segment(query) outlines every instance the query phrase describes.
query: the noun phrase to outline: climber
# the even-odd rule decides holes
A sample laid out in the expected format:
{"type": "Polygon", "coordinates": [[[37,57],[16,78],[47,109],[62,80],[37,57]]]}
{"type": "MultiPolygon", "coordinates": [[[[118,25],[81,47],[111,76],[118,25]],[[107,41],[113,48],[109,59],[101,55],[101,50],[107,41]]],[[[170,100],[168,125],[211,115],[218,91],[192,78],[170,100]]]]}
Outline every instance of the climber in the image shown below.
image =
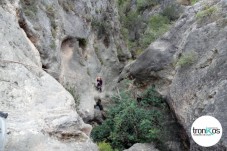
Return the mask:
{"type": "Polygon", "coordinates": [[[106,118],[106,114],[104,110],[103,111],[103,107],[101,103],[101,99],[99,98],[96,103],[96,105],[94,105],[95,111],[94,112],[95,116],[94,117],[94,121],[96,121],[96,123],[100,124],[104,123],[103,122],[106,118]]]}
{"type": "Polygon", "coordinates": [[[99,110],[102,111],[103,111],[103,107],[101,103],[101,99],[97,99],[99,100],[97,101],[95,106],[94,107],[94,108],[99,110]]]}
{"type": "Polygon", "coordinates": [[[96,79],[97,83],[96,87],[99,92],[102,92],[102,84],[103,82],[101,77],[97,77],[97,81],[96,79]]]}
{"type": "Polygon", "coordinates": [[[4,142],[6,133],[5,120],[8,116],[8,113],[6,113],[0,112],[0,151],[3,151],[4,147],[4,142]]]}

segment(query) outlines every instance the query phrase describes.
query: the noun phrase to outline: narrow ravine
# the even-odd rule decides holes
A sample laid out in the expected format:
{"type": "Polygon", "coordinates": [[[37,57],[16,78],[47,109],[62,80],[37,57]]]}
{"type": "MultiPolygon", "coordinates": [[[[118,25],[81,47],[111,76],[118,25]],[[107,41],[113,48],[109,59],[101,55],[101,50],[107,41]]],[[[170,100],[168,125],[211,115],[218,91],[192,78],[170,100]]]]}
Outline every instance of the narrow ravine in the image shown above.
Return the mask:
{"type": "Polygon", "coordinates": [[[7,132],[4,151],[99,151],[131,151],[135,150],[174,151],[212,151],[216,150],[225,151],[227,147],[225,132],[218,143],[209,148],[205,148],[197,144],[191,136],[191,126],[196,119],[204,115],[209,115],[218,119],[222,125],[223,133],[227,128],[226,123],[227,119],[225,113],[227,112],[226,95],[227,84],[226,79],[226,70],[227,24],[226,20],[227,4],[226,0],[95,0],[5,0],[0,0],[0,7],[0,86],[0,110],[10,114],[6,120],[7,132]],[[96,90],[98,76],[102,78],[102,93],[96,90]]]}

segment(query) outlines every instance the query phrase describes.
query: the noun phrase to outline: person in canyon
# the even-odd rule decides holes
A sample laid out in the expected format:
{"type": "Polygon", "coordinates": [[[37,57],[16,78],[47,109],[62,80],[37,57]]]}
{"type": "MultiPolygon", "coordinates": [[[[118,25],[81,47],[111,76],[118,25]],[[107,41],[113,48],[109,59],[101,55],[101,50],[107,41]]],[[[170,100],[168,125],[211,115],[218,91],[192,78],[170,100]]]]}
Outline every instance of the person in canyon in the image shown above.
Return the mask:
{"type": "Polygon", "coordinates": [[[99,110],[102,111],[103,111],[103,107],[101,103],[101,99],[97,99],[99,100],[97,101],[95,106],[94,107],[94,108],[99,110]]]}
{"type": "Polygon", "coordinates": [[[95,120],[98,124],[102,124],[102,122],[106,119],[106,115],[104,111],[103,107],[101,103],[101,99],[99,98],[94,106],[95,110],[95,115],[94,122],[95,120]]]}
{"type": "Polygon", "coordinates": [[[96,87],[99,92],[102,92],[102,87],[103,81],[101,77],[97,77],[97,81],[96,79],[97,84],[96,87]]]}

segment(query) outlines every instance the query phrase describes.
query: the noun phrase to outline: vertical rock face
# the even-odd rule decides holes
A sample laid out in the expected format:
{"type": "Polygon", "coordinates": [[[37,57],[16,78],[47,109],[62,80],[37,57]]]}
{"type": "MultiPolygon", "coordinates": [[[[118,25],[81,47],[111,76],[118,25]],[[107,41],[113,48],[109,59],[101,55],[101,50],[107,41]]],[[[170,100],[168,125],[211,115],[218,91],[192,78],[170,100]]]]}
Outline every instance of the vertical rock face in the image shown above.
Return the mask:
{"type": "MultiPolygon", "coordinates": [[[[67,82],[72,83],[81,84],[80,92],[89,91],[88,87],[91,86],[91,79],[95,78],[96,74],[104,72],[107,80],[113,78],[119,72],[121,63],[116,52],[117,47],[123,47],[123,44],[115,45],[109,44],[108,47],[100,42],[97,42],[97,53],[100,53],[104,65],[102,65],[95,54],[93,44],[96,41],[106,41],[103,37],[99,39],[92,34],[90,25],[86,25],[86,23],[81,16],[73,14],[67,14],[60,5],[57,5],[56,1],[34,1],[39,4],[36,8],[18,9],[22,4],[15,1],[11,3],[7,1],[1,1],[0,14],[1,21],[0,28],[0,39],[1,43],[0,48],[0,98],[0,110],[10,113],[7,121],[8,133],[5,146],[5,151],[36,151],[67,150],[71,151],[90,150],[97,150],[96,145],[91,142],[89,138],[91,126],[84,123],[75,110],[75,103],[73,97],[65,90],[61,84],[43,70],[42,68],[50,69],[50,73],[63,83],[67,82]],[[52,24],[48,15],[53,15],[52,9],[56,9],[56,13],[60,13],[60,18],[55,18],[56,24],[56,39],[53,38],[52,24]],[[30,15],[36,18],[29,18],[25,17],[25,12],[30,15]],[[76,77],[77,80],[71,82],[69,77],[76,77]],[[32,11],[28,9],[37,9],[35,17],[32,11]],[[91,75],[84,76],[82,75],[91,70],[91,75]],[[113,68],[104,64],[108,64],[113,63],[113,68]],[[52,5],[57,7],[51,8],[52,5]],[[44,10],[49,12],[44,13],[44,10]],[[64,34],[59,34],[63,31],[64,34]]],[[[118,34],[114,35],[108,35],[109,41],[113,42],[118,34]]],[[[32,7],[29,1],[21,1],[27,7],[32,7]]],[[[110,22],[110,27],[114,29],[115,25],[110,22]]],[[[90,104],[93,100],[89,100],[90,102],[85,102],[90,104]]]]}
{"type": "MultiPolygon", "coordinates": [[[[226,89],[227,85],[226,80],[226,71],[227,67],[226,60],[227,54],[226,47],[227,35],[226,13],[227,3],[223,0],[217,0],[215,1],[202,1],[193,6],[186,8],[185,12],[176,23],[174,28],[173,28],[161,38],[150,45],[146,52],[139,57],[134,63],[130,65],[121,77],[122,78],[128,74],[134,77],[137,81],[142,82],[147,81],[153,84],[155,84],[160,93],[166,96],[170,105],[176,114],[179,121],[184,127],[189,137],[191,138],[190,129],[192,124],[195,119],[203,115],[210,115],[215,117],[222,123],[223,131],[227,130],[226,123],[227,119],[226,114],[227,110],[226,95],[226,89]]],[[[212,147],[208,148],[204,148],[200,147],[190,138],[190,150],[226,150],[227,146],[227,136],[224,132],[222,138],[219,143],[212,147]]]]}
{"type": "Polygon", "coordinates": [[[120,25],[118,19],[118,13],[116,4],[114,0],[91,0],[85,1],[81,0],[77,1],[73,0],[50,0],[46,1],[42,0],[34,1],[21,0],[18,4],[18,14],[20,26],[26,32],[27,36],[38,50],[41,57],[42,67],[69,90],[72,90],[73,95],[79,97],[79,111],[81,116],[86,120],[92,119],[94,115],[94,97],[98,95],[94,88],[94,83],[97,76],[101,76],[104,81],[104,88],[105,92],[112,89],[116,78],[124,66],[124,62],[132,55],[128,51],[122,39],[120,32],[120,25]]]}
{"type": "Polygon", "coordinates": [[[1,31],[0,36],[1,45],[0,56],[0,81],[1,85],[0,92],[0,110],[10,113],[7,121],[8,133],[6,144],[6,151],[44,151],[59,150],[75,151],[86,150],[93,151],[97,150],[96,145],[91,142],[89,138],[91,126],[83,122],[82,118],[86,120],[92,119],[94,115],[94,96],[99,95],[94,89],[94,83],[97,76],[102,76],[104,83],[104,91],[106,92],[114,87],[115,80],[130,55],[122,39],[120,32],[120,25],[118,21],[118,16],[117,7],[114,0],[90,0],[86,1],[64,0],[14,0],[10,1],[2,0],[0,4],[1,31]],[[63,86],[69,90],[72,94],[71,96],[63,87],[63,86]],[[79,109],[80,117],[76,111],[76,105],[79,109]]]}

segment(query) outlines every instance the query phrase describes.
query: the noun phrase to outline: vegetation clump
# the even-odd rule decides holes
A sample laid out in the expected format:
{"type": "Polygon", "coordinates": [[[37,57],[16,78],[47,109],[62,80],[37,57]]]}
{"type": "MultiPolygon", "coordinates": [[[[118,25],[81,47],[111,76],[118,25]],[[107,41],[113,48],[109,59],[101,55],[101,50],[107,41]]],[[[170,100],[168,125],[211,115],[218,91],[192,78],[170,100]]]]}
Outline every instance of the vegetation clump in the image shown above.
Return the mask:
{"type": "Polygon", "coordinates": [[[32,18],[30,19],[34,19],[36,16],[37,10],[38,12],[37,1],[35,0],[21,0],[21,3],[24,11],[23,11],[25,15],[26,16],[32,18]]]}
{"type": "Polygon", "coordinates": [[[160,14],[156,15],[155,15],[150,18],[149,24],[149,28],[145,31],[144,35],[141,39],[140,43],[143,49],[147,47],[150,43],[154,41],[161,36],[166,32],[169,30],[170,25],[170,21],[167,17],[160,14]]]}
{"type": "Polygon", "coordinates": [[[200,11],[196,14],[196,18],[199,19],[203,19],[205,17],[211,16],[213,14],[217,12],[217,8],[215,6],[211,6],[211,7],[206,6],[204,10],[200,11]]]}
{"type": "Polygon", "coordinates": [[[109,143],[103,142],[102,142],[98,143],[98,145],[99,151],[114,151],[109,143]]]}
{"type": "Polygon", "coordinates": [[[160,12],[154,15],[149,16],[148,14],[147,18],[144,18],[144,12],[147,10],[151,10],[154,8],[158,7],[162,3],[158,0],[138,0],[134,1],[130,0],[118,0],[118,7],[121,25],[121,32],[124,38],[128,45],[128,47],[132,54],[133,58],[135,58],[142,53],[144,49],[148,47],[150,43],[151,43],[168,31],[172,21],[174,21],[179,17],[180,13],[179,8],[176,4],[172,4],[168,6],[164,6],[166,7],[160,12]],[[133,6],[134,9],[131,9],[132,7],[133,6]],[[134,7],[135,5],[136,7],[135,9],[134,7]]]}
{"type": "Polygon", "coordinates": [[[164,132],[163,128],[163,124],[164,118],[162,114],[166,108],[165,104],[163,100],[154,89],[153,86],[147,90],[143,93],[141,100],[137,100],[132,97],[129,92],[123,92],[118,96],[114,96],[113,100],[116,104],[110,108],[107,114],[108,115],[107,119],[102,123],[104,124],[94,127],[91,135],[95,142],[102,142],[104,141],[108,143],[115,149],[122,150],[130,147],[136,143],[144,143],[152,141],[158,143],[162,143],[162,137],[164,132]]]}
{"type": "Polygon", "coordinates": [[[184,67],[185,66],[193,64],[197,59],[198,56],[197,55],[195,52],[189,52],[185,53],[181,56],[177,62],[176,66],[184,67]]]}
{"type": "Polygon", "coordinates": [[[199,1],[200,0],[191,0],[191,5],[193,5],[199,1]]]}

